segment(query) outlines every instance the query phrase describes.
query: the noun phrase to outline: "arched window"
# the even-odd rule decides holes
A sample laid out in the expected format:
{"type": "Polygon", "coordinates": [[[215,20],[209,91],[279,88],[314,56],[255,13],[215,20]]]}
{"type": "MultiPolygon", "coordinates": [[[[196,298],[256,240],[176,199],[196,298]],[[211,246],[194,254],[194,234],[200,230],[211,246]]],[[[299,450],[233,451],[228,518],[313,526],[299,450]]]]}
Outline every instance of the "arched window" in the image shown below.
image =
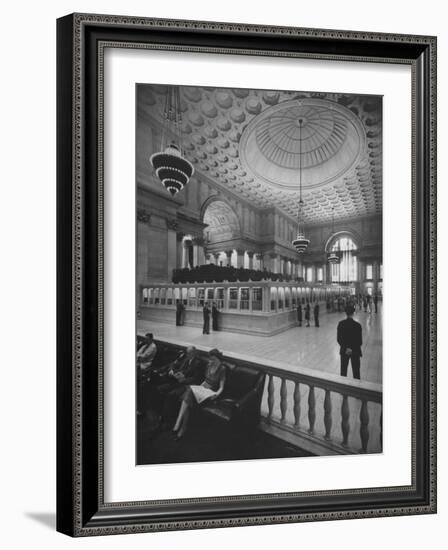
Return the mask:
{"type": "Polygon", "coordinates": [[[329,252],[334,252],[340,256],[340,262],[331,265],[331,282],[352,282],[358,280],[358,261],[356,253],[358,247],[350,236],[345,235],[336,238],[330,248],[329,252]]]}

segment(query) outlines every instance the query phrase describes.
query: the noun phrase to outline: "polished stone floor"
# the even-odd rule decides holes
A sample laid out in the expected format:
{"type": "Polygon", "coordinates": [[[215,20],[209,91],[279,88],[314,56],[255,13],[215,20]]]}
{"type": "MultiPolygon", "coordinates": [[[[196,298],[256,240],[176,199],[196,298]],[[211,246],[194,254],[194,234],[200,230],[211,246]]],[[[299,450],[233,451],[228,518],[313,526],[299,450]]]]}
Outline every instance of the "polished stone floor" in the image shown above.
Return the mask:
{"type": "MultiPolygon", "coordinates": [[[[346,317],[344,313],[325,313],[320,314],[320,327],[297,327],[271,337],[256,336],[227,332],[216,332],[210,331],[210,335],[203,335],[201,329],[187,326],[176,327],[174,321],[172,325],[152,321],[138,320],[138,333],[153,332],[155,338],[166,338],[180,343],[216,347],[224,352],[229,351],[260,359],[266,358],[289,366],[292,371],[298,366],[338,374],[340,368],[339,347],[336,341],[336,331],[338,322],[346,317]]],[[[356,311],[354,319],[361,323],[363,330],[363,356],[361,360],[361,379],[382,384],[382,312],[379,304],[378,314],[361,311],[356,311]]],[[[351,376],[351,371],[349,366],[349,376],[351,376]]]]}

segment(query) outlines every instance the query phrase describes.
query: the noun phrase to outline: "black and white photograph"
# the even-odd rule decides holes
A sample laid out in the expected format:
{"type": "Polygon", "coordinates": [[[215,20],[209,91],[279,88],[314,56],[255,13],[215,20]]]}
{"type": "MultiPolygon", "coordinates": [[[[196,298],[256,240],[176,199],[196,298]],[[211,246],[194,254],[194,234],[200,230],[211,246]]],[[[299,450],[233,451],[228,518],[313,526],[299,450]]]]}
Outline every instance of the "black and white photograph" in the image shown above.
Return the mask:
{"type": "Polygon", "coordinates": [[[136,89],[136,465],[382,453],[382,308],[383,304],[382,163],[382,96],[327,92],[201,87],[138,83],[136,89]]]}

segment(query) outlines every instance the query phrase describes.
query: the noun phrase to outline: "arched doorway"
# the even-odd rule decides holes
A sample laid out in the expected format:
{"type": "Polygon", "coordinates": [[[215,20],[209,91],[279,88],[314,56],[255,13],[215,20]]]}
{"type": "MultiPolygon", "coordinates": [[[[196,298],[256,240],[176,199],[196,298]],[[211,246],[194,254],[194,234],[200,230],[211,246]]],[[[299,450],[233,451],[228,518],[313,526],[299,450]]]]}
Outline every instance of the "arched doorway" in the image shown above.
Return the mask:
{"type": "Polygon", "coordinates": [[[207,249],[216,253],[223,252],[229,249],[233,249],[233,246],[228,246],[237,239],[241,238],[240,225],[237,215],[231,206],[226,202],[222,200],[214,200],[206,205],[203,211],[203,221],[206,226],[204,230],[204,239],[207,249]]]}

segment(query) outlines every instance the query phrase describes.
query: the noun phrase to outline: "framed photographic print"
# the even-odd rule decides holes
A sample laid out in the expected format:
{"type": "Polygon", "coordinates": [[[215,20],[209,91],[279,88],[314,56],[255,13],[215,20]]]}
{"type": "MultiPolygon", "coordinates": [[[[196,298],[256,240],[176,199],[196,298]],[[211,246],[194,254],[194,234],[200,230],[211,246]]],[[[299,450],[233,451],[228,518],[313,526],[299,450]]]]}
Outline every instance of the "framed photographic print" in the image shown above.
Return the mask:
{"type": "Polygon", "coordinates": [[[58,19],[58,531],[80,536],[436,512],[435,370],[436,364],[436,220],[436,39],[431,37],[78,14],[58,19]]]}

